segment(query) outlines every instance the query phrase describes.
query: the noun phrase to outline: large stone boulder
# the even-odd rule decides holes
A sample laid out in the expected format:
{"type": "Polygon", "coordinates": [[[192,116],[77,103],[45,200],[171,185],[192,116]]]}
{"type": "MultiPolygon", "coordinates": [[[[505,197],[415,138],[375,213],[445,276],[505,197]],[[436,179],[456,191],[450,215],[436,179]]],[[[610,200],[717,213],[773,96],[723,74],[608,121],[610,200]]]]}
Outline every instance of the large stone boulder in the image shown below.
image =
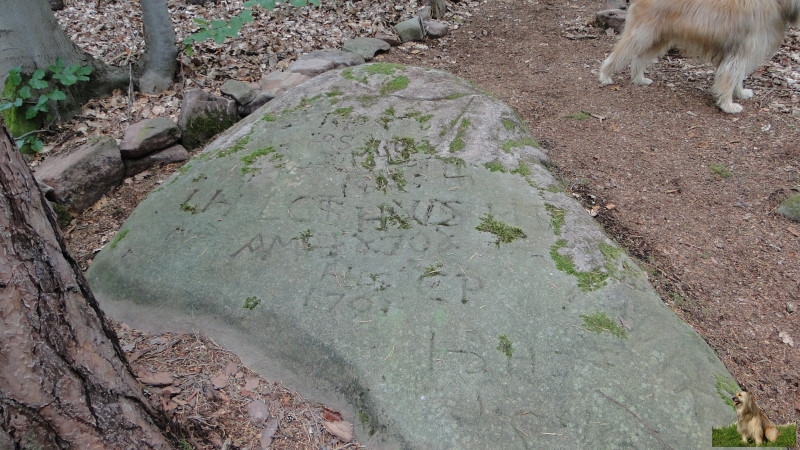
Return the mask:
{"type": "Polygon", "coordinates": [[[485,449],[568,448],[707,448],[711,427],[729,425],[736,416],[717,391],[718,380],[731,377],[706,343],[661,302],[642,272],[559,185],[543,164],[546,156],[511,108],[465,81],[443,72],[388,64],[369,64],[328,72],[282,95],[220,136],[136,209],[114,242],[97,255],[87,277],[104,310],[125,321],[144,328],[200,330],[238,352],[249,366],[325,402],[339,398],[351,406],[341,409],[369,448],[485,449]]]}

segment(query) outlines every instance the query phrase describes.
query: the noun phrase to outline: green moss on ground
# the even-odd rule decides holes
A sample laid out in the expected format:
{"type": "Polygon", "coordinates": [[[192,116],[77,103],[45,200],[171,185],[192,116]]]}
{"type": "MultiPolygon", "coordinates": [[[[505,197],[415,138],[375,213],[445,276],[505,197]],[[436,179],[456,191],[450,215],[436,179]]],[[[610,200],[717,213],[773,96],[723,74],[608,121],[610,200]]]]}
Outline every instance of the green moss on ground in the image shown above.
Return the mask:
{"type": "Polygon", "coordinates": [[[519,239],[526,238],[527,236],[522,230],[521,228],[511,226],[502,222],[495,220],[492,214],[487,214],[481,218],[481,223],[476,228],[478,231],[492,233],[496,238],[495,244],[498,248],[501,243],[509,243],[519,239]]]}
{"type": "Polygon", "coordinates": [[[756,445],[754,441],[750,440],[748,444],[744,444],[740,435],[737,431],[737,425],[735,422],[728,426],[721,428],[712,428],[712,447],[780,447],[784,448],[796,446],[796,424],[776,425],[779,431],[778,439],[773,443],[765,440],[760,446],[756,445]]]}
{"type": "Polygon", "coordinates": [[[578,287],[585,292],[593,291],[605,287],[608,274],[599,269],[586,272],[579,271],[575,268],[574,263],[571,257],[559,253],[560,249],[566,247],[568,241],[561,239],[556,242],[550,249],[550,255],[559,270],[576,277],[578,281],[578,287]]]}

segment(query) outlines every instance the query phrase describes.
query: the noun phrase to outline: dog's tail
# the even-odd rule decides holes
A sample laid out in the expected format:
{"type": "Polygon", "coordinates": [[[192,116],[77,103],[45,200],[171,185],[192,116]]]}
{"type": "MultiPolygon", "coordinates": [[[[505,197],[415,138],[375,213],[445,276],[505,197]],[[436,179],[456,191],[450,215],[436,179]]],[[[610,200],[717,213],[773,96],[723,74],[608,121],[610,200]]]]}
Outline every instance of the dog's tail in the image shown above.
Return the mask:
{"type": "Polygon", "coordinates": [[[775,442],[779,436],[779,432],[775,425],[774,425],[770,423],[765,429],[765,437],[771,442],[775,442]]]}

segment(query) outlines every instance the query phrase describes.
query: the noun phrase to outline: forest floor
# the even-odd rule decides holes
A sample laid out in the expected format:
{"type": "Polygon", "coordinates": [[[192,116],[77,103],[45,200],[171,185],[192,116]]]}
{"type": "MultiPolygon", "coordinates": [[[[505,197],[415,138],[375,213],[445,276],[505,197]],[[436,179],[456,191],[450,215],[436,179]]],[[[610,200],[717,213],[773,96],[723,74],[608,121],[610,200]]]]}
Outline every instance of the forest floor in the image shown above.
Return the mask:
{"type": "MultiPolygon", "coordinates": [[[[605,8],[605,0],[496,0],[479,2],[453,1],[446,19],[452,29],[447,38],[404,44],[376,59],[442,69],[472,81],[508,103],[530,127],[531,133],[548,152],[554,172],[562,179],[565,187],[640,263],[665,302],[706,339],[741,386],[756,394],[760,408],[776,423],[797,422],[800,415],[800,333],[800,225],[774,213],[778,203],[800,188],[800,34],[792,29],[779,52],[744,82],[757,95],[742,103],[746,110],[737,116],[719,112],[709,92],[714,69],[673,51],[648,70],[655,83],[649,87],[634,86],[620,73],[616,85],[600,87],[596,71],[617,38],[592,24],[595,12],[605,8]]],[[[154,402],[190,432],[183,435],[194,448],[235,448],[255,448],[270,441],[273,448],[358,448],[358,443],[344,443],[325,430],[324,422],[335,421],[337,413],[304,401],[299,395],[248,371],[236,357],[202,336],[165,334],[151,337],[119,323],[122,343],[138,370],[171,374],[173,384],[150,389],[154,402]],[[272,434],[252,424],[247,407],[255,398],[264,399],[271,417],[279,419],[272,434]]],[[[229,77],[252,82],[272,70],[280,70],[300,54],[318,48],[338,48],[343,38],[374,35],[411,14],[419,5],[414,1],[354,1],[342,3],[324,1],[322,8],[281,8],[256,14],[256,21],[243,29],[239,37],[218,45],[211,42],[197,45],[195,57],[182,56],[181,77],[172,90],[156,95],[122,92],[89,103],[79,116],[58,127],[46,143],[51,154],[71,149],[95,134],[104,133],[120,139],[127,125],[148,117],[165,116],[176,119],[183,91],[197,86],[213,91],[229,77]]],[[[101,59],[118,64],[135,58],[142,44],[137,14],[120,1],[72,0],[58,18],[73,39],[101,59]]],[[[75,219],[63,231],[72,251],[84,269],[146,194],[177,168],[166,167],[137,175],[75,219]]],[[[192,17],[219,18],[236,11],[238,1],[198,7],[172,0],[168,2],[179,40],[193,29],[192,17]]]]}

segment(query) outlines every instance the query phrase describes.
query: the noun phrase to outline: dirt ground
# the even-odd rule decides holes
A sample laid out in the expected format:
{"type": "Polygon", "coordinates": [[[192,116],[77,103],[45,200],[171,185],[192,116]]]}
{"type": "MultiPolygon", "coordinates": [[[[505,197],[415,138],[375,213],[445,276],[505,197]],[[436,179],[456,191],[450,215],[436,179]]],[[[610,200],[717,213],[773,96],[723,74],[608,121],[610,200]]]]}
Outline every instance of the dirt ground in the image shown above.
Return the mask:
{"type": "MultiPolygon", "coordinates": [[[[531,133],[548,151],[553,170],[563,179],[564,186],[641,264],[666,303],[706,339],[741,386],[756,394],[759,406],[777,423],[797,422],[800,413],[800,323],[800,225],[774,213],[777,203],[800,188],[800,86],[800,34],[792,30],[779,54],[744,82],[757,95],[742,102],[746,110],[737,116],[719,112],[708,90],[714,73],[710,67],[672,51],[648,72],[655,82],[650,88],[631,85],[625,72],[617,76],[617,85],[601,87],[597,81],[597,69],[617,39],[589,23],[606,0],[491,0],[480,4],[469,18],[443,39],[404,45],[380,56],[379,60],[439,68],[468,79],[507,102],[528,123],[531,133]]],[[[75,220],[64,230],[76,258],[85,266],[149,190],[165,179],[175,167],[168,167],[138,175],[75,220]]],[[[218,435],[233,434],[245,401],[231,419],[214,421],[218,435]]],[[[320,404],[313,411],[303,406],[304,414],[286,413],[289,419],[311,421],[321,418],[320,404]]],[[[150,357],[150,371],[187,371],[170,367],[171,361],[150,357]]],[[[201,436],[193,442],[196,448],[220,448],[201,436]]],[[[238,444],[259,441],[251,426],[238,444]]],[[[304,436],[291,441],[294,448],[313,448],[311,440],[303,447],[304,436]]],[[[272,394],[270,406],[280,410],[282,394],[272,394]]],[[[137,335],[135,342],[145,345],[153,339],[137,335]]],[[[202,378],[207,386],[217,367],[202,378]]],[[[122,326],[123,337],[137,333],[122,326]]],[[[225,352],[206,342],[218,354],[225,352]]]]}
{"type": "Polygon", "coordinates": [[[417,52],[394,50],[381,59],[443,69],[470,80],[509,103],[528,124],[533,136],[547,149],[555,172],[562,177],[565,185],[627,250],[640,261],[666,303],[708,341],[740,385],[756,394],[759,404],[775,422],[797,422],[800,411],[800,318],[795,310],[800,300],[800,225],[774,213],[776,205],[793,191],[800,190],[800,89],[788,87],[785,78],[770,76],[772,67],[796,74],[800,41],[795,31],[786,40],[783,53],[745,82],[757,95],[744,103],[745,111],[737,116],[720,113],[709,92],[713,69],[672,51],[648,72],[655,82],[650,88],[632,85],[624,72],[616,77],[617,85],[602,88],[597,80],[597,69],[617,40],[598,28],[585,26],[606,2],[553,0],[529,1],[496,0],[482,4],[472,21],[455,31],[448,40],[425,42],[431,48],[417,52]],[[796,341],[793,347],[778,336],[783,331],[796,341]]]}

